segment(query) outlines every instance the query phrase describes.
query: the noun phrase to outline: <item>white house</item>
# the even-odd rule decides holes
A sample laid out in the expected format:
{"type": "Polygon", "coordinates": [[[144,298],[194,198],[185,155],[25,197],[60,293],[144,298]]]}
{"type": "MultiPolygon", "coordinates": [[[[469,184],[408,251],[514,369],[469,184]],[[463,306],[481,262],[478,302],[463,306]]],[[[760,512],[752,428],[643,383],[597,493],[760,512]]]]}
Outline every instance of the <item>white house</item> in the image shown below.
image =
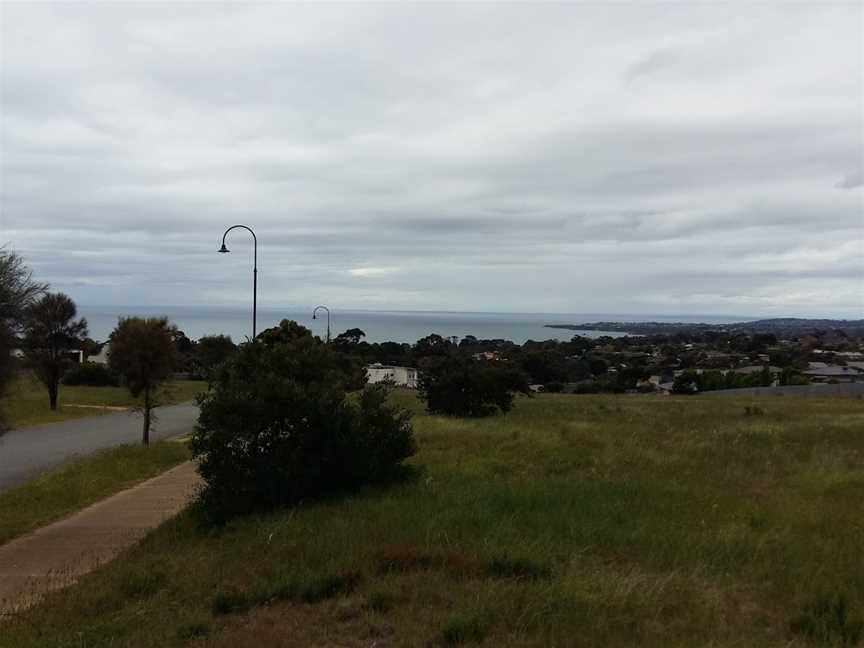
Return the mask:
{"type": "Polygon", "coordinates": [[[367,378],[368,383],[372,384],[382,382],[391,382],[398,386],[407,387],[412,389],[416,389],[418,385],[418,369],[409,367],[383,365],[379,363],[366,366],[367,378]]]}
{"type": "Polygon", "coordinates": [[[110,349],[109,344],[105,343],[98,354],[93,356],[88,357],[88,361],[94,363],[104,365],[108,365],[108,357],[110,349]]]}

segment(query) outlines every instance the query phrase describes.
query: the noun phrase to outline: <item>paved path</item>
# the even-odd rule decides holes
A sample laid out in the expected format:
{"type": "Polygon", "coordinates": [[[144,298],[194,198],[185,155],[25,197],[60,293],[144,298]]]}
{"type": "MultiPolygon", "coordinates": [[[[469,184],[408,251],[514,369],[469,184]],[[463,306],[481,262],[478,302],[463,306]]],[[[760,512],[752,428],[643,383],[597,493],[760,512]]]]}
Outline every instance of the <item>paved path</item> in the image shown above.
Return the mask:
{"type": "Polygon", "coordinates": [[[158,476],[112,496],[64,519],[0,546],[0,612],[20,611],[33,604],[46,592],[64,587],[74,582],[78,577],[115,557],[119,552],[140,540],[146,533],[177,513],[191,500],[201,482],[192,462],[186,462],[158,476]]]}
{"type": "MultiPolygon", "coordinates": [[[[0,437],[0,490],[22,483],[37,474],[60,463],[74,454],[86,454],[104,448],[127,443],[140,443],[142,432],[142,418],[140,414],[128,413],[117,413],[97,417],[77,419],[11,431],[0,437]]],[[[198,408],[193,403],[155,408],[156,419],[151,430],[151,441],[191,432],[197,420],[198,408]]]]}

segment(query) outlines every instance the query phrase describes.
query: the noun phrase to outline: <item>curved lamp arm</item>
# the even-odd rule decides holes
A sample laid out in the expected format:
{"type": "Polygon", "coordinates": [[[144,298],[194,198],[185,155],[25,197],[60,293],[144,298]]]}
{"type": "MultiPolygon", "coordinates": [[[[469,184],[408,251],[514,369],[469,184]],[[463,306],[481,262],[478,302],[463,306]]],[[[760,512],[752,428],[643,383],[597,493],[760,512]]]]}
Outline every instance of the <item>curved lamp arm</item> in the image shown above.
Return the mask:
{"type": "Polygon", "coordinates": [[[253,342],[256,338],[257,330],[257,237],[254,231],[246,225],[239,224],[229,227],[223,234],[222,244],[219,253],[227,253],[231,251],[226,247],[226,239],[227,235],[231,230],[239,228],[247,230],[253,236],[253,328],[253,342]]]}
{"type": "Polygon", "coordinates": [[[331,335],[330,322],[330,311],[328,307],[322,305],[318,305],[313,311],[313,320],[317,318],[317,310],[322,309],[327,313],[327,323],[326,342],[329,343],[331,335]]]}

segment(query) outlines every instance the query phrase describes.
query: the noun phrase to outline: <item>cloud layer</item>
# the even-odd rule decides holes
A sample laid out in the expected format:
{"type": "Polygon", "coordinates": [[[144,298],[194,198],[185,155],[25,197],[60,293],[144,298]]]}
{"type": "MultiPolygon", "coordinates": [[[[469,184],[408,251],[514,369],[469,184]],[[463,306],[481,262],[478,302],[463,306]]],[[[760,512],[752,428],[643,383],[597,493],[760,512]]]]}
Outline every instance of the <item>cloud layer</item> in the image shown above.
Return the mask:
{"type": "Polygon", "coordinates": [[[0,237],[26,256],[41,277],[86,304],[247,304],[251,242],[242,230],[230,233],[231,256],[215,255],[225,227],[241,221],[259,233],[260,303],[271,306],[325,303],[346,308],[580,312],[862,315],[864,305],[864,80],[861,6],[739,5],[439,5],[121,4],[29,5],[2,4],[2,171],[0,237]]]}

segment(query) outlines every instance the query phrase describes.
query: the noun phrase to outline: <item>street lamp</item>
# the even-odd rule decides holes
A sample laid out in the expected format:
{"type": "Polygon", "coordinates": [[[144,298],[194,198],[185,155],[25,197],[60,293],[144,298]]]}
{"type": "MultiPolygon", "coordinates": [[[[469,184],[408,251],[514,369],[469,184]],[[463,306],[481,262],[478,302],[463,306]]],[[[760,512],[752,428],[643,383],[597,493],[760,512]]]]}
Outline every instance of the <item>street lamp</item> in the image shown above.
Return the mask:
{"type": "Polygon", "coordinates": [[[331,335],[330,322],[330,312],[328,307],[321,305],[316,307],[313,311],[313,320],[317,319],[317,310],[321,309],[325,310],[327,314],[327,321],[326,342],[329,343],[331,335]]]}
{"type": "Polygon", "coordinates": [[[226,237],[229,232],[236,228],[240,228],[245,229],[251,233],[254,241],[253,283],[253,334],[252,339],[255,340],[257,331],[257,238],[253,230],[247,226],[243,225],[235,225],[228,228],[224,233],[221,248],[217,251],[221,253],[226,253],[230,252],[225,243],[226,237]]]}

